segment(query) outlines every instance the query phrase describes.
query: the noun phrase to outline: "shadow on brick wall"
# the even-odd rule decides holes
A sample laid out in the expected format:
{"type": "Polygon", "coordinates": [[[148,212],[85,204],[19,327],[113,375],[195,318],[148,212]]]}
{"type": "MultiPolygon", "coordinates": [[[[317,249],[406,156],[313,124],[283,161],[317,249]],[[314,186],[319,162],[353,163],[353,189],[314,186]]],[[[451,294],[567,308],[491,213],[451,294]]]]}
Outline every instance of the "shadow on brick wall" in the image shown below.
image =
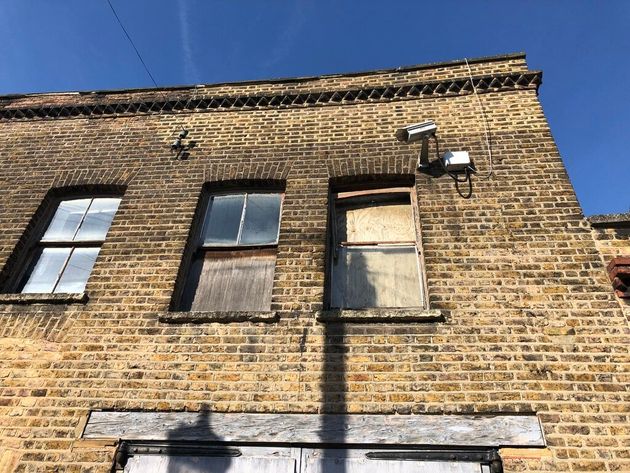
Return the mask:
{"type": "MultiPolygon", "coordinates": [[[[159,470],[159,473],[182,473],[211,471],[213,473],[236,473],[233,468],[231,470],[232,460],[231,456],[196,456],[193,452],[188,456],[181,456],[173,455],[166,458],[166,462],[165,469],[159,470]]],[[[203,406],[200,411],[200,415],[194,424],[181,424],[177,426],[169,431],[168,439],[169,443],[176,447],[177,445],[195,438],[203,438],[204,445],[209,445],[224,442],[224,439],[214,433],[212,429],[211,413],[208,407],[203,406]]]]}

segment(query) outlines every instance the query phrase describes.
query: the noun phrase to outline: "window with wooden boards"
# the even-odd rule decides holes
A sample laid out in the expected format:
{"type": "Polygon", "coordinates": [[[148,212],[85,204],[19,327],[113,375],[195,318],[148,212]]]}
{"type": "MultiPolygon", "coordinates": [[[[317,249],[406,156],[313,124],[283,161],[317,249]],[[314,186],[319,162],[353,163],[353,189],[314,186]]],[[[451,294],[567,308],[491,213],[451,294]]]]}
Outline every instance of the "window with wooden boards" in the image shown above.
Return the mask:
{"type": "Polygon", "coordinates": [[[201,229],[197,236],[187,279],[181,299],[180,310],[191,311],[264,311],[270,309],[283,194],[278,192],[257,191],[208,194],[201,229]]]}
{"type": "Polygon", "coordinates": [[[334,193],[332,197],[331,216],[329,280],[328,295],[330,308],[351,309],[376,308],[425,308],[427,302],[419,234],[414,188],[402,187],[334,193]]]}

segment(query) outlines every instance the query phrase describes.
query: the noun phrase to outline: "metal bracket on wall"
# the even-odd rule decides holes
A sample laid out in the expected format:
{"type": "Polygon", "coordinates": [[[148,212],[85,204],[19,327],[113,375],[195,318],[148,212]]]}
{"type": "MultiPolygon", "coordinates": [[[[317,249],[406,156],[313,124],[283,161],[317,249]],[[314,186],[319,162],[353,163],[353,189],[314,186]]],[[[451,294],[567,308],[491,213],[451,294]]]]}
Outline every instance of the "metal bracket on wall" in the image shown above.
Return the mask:
{"type": "Polygon", "coordinates": [[[130,456],[134,455],[149,454],[180,455],[222,457],[237,457],[242,455],[241,450],[236,448],[217,446],[210,446],[206,444],[196,444],[189,442],[168,442],[162,441],[158,442],[144,441],[122,441],[117,449],[115,459],[115,471],[122,471],[127,463],[130,456]]]}

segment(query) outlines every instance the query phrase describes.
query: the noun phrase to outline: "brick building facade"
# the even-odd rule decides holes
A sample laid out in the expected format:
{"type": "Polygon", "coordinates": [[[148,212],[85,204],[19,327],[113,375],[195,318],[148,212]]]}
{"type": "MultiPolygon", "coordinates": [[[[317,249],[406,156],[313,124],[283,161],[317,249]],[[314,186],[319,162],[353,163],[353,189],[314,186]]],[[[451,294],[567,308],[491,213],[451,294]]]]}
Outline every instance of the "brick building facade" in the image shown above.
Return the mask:
{"type": "MultiPolygon", "coordinates": [[[[212,445],[229,446],[222,471],[266,456],[251,449],[285,448],[345,447],[333,454],[377,448],[411,451],[443,463],[442,449],[460,464],[468,451],[482,471],[505,472],[628,471],[628,314],[613,293],[596,241],[576,199],[537,97],[542,73],[528,69],[522,54],[468,61],[460,61],[382,71],[298,79],[148,90],[9,96],[0,98],[1,162],[0,257],[2,293],[0,297],[0,471],[111,471],[118,450],[117,468],[143,472],[141,463],[174,452],[203,456],[212,445]],[[336,303],[330,281],[337,263],[331,210],[343,193],[386,189],[412,189],[398,205],[412,212],[421,296],[405,310],[388,303],[357,309],[350,302],[336,303]],[[246,254],[248,210],[239,211],[241,226],[232,249],[240,257],[265,260],[267,276],[252,278],[227,302],[199,306],[201,310],[180,310],[195,258],[204,260],[200,278],[217,274],[216,246],[197,244],[204,219],[220,218],[206,208],[220,196],[242,196],[253,203],[262,194],[281,196],[281,216],[263,219],[279,225],[279,237],[264,242],[265,256],[246,254]],[[471,199],[460,198],[449,176],[416,170],[420,145],[400,143],[394,135],[398,127],[434,119],[441,150],[468,150],[478,170],[471,199]],[[87,242],[48,237],[63,202],[83,199],[88,207],[120,197],[106,238],[87,242]],[[84,291],[70,293],[52,288],[73,287],[67,259],[49,290],[23,291],[38,278],[27,271],[44,253],[60,253],[98,254],[84,291]],[[190,132],[181,143],[196,145],[177,155],[170,149],[182,126],[190,132]],[[256,297],[245,292],[262,280],[269,282],[256,297]],[[493,158],[493,174],[486,179],[490,166],[486,124],[493,158]]],[[[323,461],[311,471],[345,471],[323,461]]],[[[87,209],[79,226],[91,221],[87,209]]]]}

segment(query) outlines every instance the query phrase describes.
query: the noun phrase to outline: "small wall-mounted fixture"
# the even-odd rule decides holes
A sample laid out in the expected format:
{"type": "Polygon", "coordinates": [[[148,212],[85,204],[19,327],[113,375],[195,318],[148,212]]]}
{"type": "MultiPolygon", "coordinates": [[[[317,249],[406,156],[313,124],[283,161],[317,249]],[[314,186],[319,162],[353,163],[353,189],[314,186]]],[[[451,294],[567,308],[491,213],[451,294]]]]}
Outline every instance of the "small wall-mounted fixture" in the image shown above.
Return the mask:
{"type": "Polygon", "coordinates": [[[396,132],[397,139],[408,144],[422,140],[422,145],[419,157],[418,164],[418,168],[428,168],[430,167],[428,150],[429,138],[434,137],[437,131],[437,125],[431,120],[415,124],[399,129],[396,132]]]}
{"type": "Polygon", "coordinates": [[[450,172],[465,172],[472,164],[468,151],[448,151],[443,154],[441,158],[443,163],[446,170],[450,172]]]}
{"type": "Polygon", "coordinates": [[[187,138],[189,132],[185,129],[182,129],[177,137],[171,145],[171,150],[175,155],[175,159],[184,159],[188,157],[188,151],[196,146],[196,141],[189,141],[187,145],[182,142],[187,138]]]}
{"type": "Polygon", "coordinates": [[[446,174],[454,180],[457,191],[462,198],[470,198],[472,195],[472,180],[471,175],[477,172],[467,151],[448,151],[441,156],[439,150],[439,142],[436,135],[437,130],[437,126],[434,121],[429,120],[424,122],[414,124],[401,128],[396,131],[396,136],[398,140],[407,144],[422,141],[421,149],[418,160],[418,169],[435,177],[446,174]],[[436,174],[431,171],[431,163],[429,160],[429,139],[432,138],[435,142],[438,166],[442,168],[442,174],[436,174]],[[460,189],[460,183],[468,183],[468,191],[465,195],[460,189]]]}
{"type": "Polygon", "coordinates": [[[611,260],[607,267],[608,273],[614,290],[616,295],[621,298],[630,298],[630,257],[626,256],[622,257],[616,257],[611,260]]]}

